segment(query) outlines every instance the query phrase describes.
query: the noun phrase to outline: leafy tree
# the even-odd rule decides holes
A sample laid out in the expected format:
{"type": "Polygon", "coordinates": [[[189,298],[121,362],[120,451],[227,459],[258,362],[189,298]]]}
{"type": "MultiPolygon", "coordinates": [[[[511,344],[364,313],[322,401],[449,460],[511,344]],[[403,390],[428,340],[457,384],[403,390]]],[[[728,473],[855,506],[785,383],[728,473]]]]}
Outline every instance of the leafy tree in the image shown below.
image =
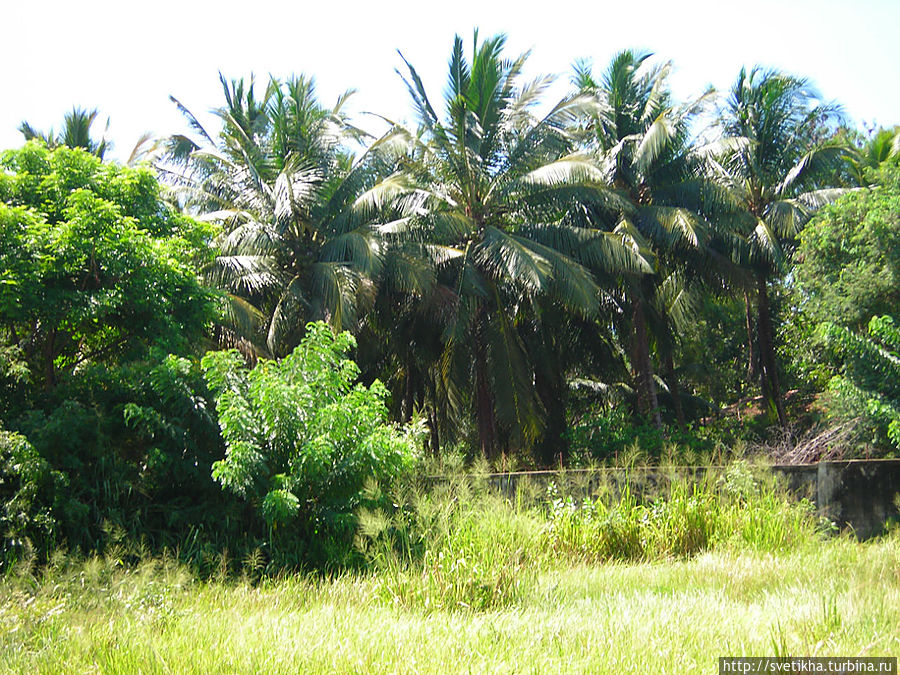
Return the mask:
{"type": "Polygon", "coordinates": [[[0,266],[3,270],[0,288],[0,319],[5,343],[18,349],[35,382],[50,390],[61,376],[89,363],[108,363],[137,358],[153,344],[177,353],[200,340],[206,326],[215,316],[213,296],[198,283],[193,267],[203,260],[210,229],[171,212],[161,201],[158,184],[150,171],[105,164],[83,150],[63,147],[51,150],[33,141],[20,150],[6,152],[0,160],[4,172],[0,177],[0,266]]]}
{"type": "Polygon", "coordinates": [[[891,316],[876,316],[871,319],[866,333],[855,333],[844,327],[829,323],[822,324],[820,331],[842,365],[841,372],[829,381],[828,390],[831,395],[830,408],[843,418],[859,417],[863,423],[863,429],[871,434],[870,440],[878,447],[893,446],[895,450],[900,450],[900,355],[900,331],[891,316]]]}
{"type": "Polygon", "coordinates": [[[795,310],[790,333],[795,364],[815,386],[827,388],[826,404],[832,414],[844,418],[860,418],[867,440],[883,447],[892,444],[898,448],[897,394],[895,390],[897,338],[895,324],[900,306],[900,166],[885,162],[878,171],[869,175],[876,180],[873,187],[854,191],[821,211],[802,232],[800,245],[796,253],[791,300],[795,310]]]}
{"type": "Polygon", "coordinates": [[[865,329],[872,317],[878,315],[896,315],[900,306],[900,167],[887,165],[875,174],[876,184],[870,189],[854,191],[821,211],[801,233],[799,246],[795,256],[796,301],[802,312],[804,321],[816,324],[828,321],[859,331],[865,329]]]}
{"type": "MultiPolygon", "coordinates": [[[[204,344],[206,328],[217,317],[216,296],[198,282],[195,269],[207,259],[212,229],[177,214],[162,202],[158,183],[150,171],[106,164],[82,149],[50,148],[33,141],[0,157],[0,364],[0,418],[5,427],[24,436],[43,466],[39,488],[30,488],[32,472],[17,477],[23,492],[2,495],[7,512],[40,514],[40,522],[20,530],[10,525],[16,539],[28,538],[38,555],[46,556],[51,546],[63,544],[82,551],[102,549],[116,530],[152,546],[169,545],[227,511],[209,475],[209,466],[223,452],[215,420],[206,409],[198,366],[183,358],[165,359],[167,351],[187,357],[204,344]],[[38,511],[24,507],[24,495],[38,511]]],[[[12,444],[16,456],[22,456],[24,445],[12,444]]],[[[6,466],[26,467],[14,457],[6,466]]]]}
{"type": "Polygon", "coordinates": [[[377,380],[369,387],[354,383],[359,373],[357,365],[346,357],[356,340],[347,332],[334,335],[324,322],[308,324],[305,337],[293,352],[280,361],[261,360],[251,371],[238,351],[209,352],[201,361],[209,384],[217,393],[216,405],[227,456],[213,465],[213,476],[227,490],[250,502],[274,532],[286,531],[280,542],[298,542],[310,547],[323,546],[333,555],[347,554],[354,530],[354,511],[361,505],[366,481],[388,482],[407,470],[416,454],[415,431],[411,428],[400,430],[388,424],[385,387],[377,380]]]}
{"type": "Polygon", "coordinates": [[[243,537],[240,505],[224,497],[210,476],[210,465],[223,456],[223,446],[212,406],[196,361],[154,353],[145,360],[118,365],[91,364],[64,378],[54,390],[34,397],[30,408],[9,416],[9,426],[27,438],[49,470],[50,480],[43,480],[39,503],[49,508],[53,528],[45,532],[33,529],[27,533],[36,552],[43,558],[57,545],[84,552],[101,551],[111,543],[136,545],[140,542],[154,550],[184,544],[184,557],[199,557],[201,546],[228,541],[234,551],[243,537]]]}
{"type": "Polygon", "coordinates": [[[562,99],[541,118],[533,113],[550,81],[547,77],[523,84],[521,74],[528,54],[507,61],[502,55],[506,37],[498,35],[479,42],[476,31],[471,61],[463,55],[463,39],[456,37],[449,63],[449,74],[442,115],[436,111],[415,68],[407,63],[407,84],[418,118],[419,130],[395,129],[395,136],[409,143],[408,161],[395,184],[404,185],[401,216],[387,225],[427,244],[435,262],[437,289],[430,297],[438,303],[431,315],[439,317],[443,347],[440,362],[432,366],[442,406],[453,410],[458,421],[471,404],[481,453],[495,459],[504,447],[529,447],[540,435],[545,422],[543,402],[535,386],[535,365],[540,358],[533,341],[530,347],[521,331],[540,337],[544,331],[532,331],[544,303],[565,308],[576,316],[594,315],[600,308],[600,289],[584,261],[609,272],[639,268],[642,263],[620,237],[587,224],[578,226],[565,222],[566,213],[583,197],[616,199],[591,159],[576,152],[571,126],[592,104],[589,97],[575,96],[562,99]]]}
{"type": "Polygon", "coordinates": [[[836,169],[847,155],[847,147],[839,142],[825,142],[829,135],[829,125],[838,118],[835,106],[820,103],[820,97],[806,80],[781,73],[754,68],[750,71],[742,69],[721,111],[720,125],[726,137],[717,173],[745,214],[732,225],[742,236],[734,250],[735,261],[753,273],[753,291],[756,297],[756,321],[755,330],[763,395],[782,426],[786,424],[776,357],[769,285],[785,271],[798,234],[816,209],[838,197],[842,192],[832,187],[836,169]]]}

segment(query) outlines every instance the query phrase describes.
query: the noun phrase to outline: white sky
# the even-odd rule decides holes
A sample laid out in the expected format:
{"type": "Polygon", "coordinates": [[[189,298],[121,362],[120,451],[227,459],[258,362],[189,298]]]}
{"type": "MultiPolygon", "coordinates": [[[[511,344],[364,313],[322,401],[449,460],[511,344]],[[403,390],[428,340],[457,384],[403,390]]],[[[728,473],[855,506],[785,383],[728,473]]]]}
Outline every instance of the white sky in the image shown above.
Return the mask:
{"type": "MultiPolygon", "coordinates": [[[[472,29],[477,26],[483,36],[506,32],[510,57],[533,47],[529,74],[559,73],[561,95],[576,57],[591,58],[599,72],[615,52],[626,47],[647,48],[676,66],[671,80],[676,98],[698,95],[708,84],[726,90],[743,65],[763,64],[811,78],[826,99],[838,101],[856,124],[900,125],[900,0],[649,0],[629,2],[507,2],[452,0],[439,4],[399,0],[393,2],[257,0],[206,2],[159,0],[155,2],[103,1],[0,0],[0,80],[5,99],[0,107],[0,148],[17,147],[23,139],[16,129],[23,119],[40,129],[59,128],[64,113],[74,105],[99,109],[104,120],[111,119],[108,136],[115,144],[114,158],[125,158],[142,131],[164,134],[186,131],[184,121],[167,98],[171,93],[198,115],[222,103],[219,70],[230,79],[255,73],[261,85],[270,73],[281,78],[299,72],[316,76],[321,101],[329,106],[343,89],[358,88],[351,111],[372,110],[393,118],[411,118],[407,94],[394,69],[403,65],[395,50],[400,49],[421,74],[434,102],[442,95],[453,34],[461,34],[470,50],[472,29]]],[[[357,125],[377,129],[377,123],[355,114],[357,125]]]]}

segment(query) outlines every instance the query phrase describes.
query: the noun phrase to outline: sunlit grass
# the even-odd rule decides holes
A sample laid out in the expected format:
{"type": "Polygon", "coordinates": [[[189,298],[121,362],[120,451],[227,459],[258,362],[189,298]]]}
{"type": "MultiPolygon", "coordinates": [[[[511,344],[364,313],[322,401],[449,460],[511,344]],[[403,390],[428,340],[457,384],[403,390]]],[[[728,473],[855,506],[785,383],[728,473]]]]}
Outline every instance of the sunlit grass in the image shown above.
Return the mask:
{"type": "MultiPolygon", "coordinates": [[[[499,609],[484,611],[444,603],[405,602],[384,592],[384,573],[348,574],[331,579],[291,576],[254,585],[246,581],[197,581],[181,566],[156,560],[128,569],[111,559],[61,562],[38,577],[10,574],[0,585],[0,670],[5,672],[278,673],[537,673],[560,672],[715,673],[717,656],[737,654],[852,655],[894,655],[900,652],[900,536],[862,544],[841,538],[774,553],[730,548],[704,553],[692,559],[644,563],[546,564],[522,576],[516,596],[499,609]]],[[[412,569],[405,583],[425,597],[434,586],[412,569]]]]}

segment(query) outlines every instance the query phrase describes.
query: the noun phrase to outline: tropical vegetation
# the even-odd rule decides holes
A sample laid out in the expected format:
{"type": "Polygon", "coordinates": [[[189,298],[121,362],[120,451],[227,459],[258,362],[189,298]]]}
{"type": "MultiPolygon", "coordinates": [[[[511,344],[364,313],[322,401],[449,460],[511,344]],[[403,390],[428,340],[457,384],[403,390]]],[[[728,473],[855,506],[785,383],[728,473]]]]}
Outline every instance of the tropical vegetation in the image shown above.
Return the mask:
{"type": "MultiPolygon", "coordinates": [[[[587,60],[575,61],[568,94],[549,102],[552,77],[527,78],[529,54],[509,56],[503,34],[484,38],[476,32],[470,45],[457,36],[451,48],[443,97],[435,100],[415,65],[399,57],[412,111],[411,122],[379,118],[384,132],[370,134],[345,112],[350,90],[331,107],[321,104],[311,75],[221,80],[223,101],[214,111],[215,130],[173,98],[188,127],[136,148],[127,166],[108,160],[109,143],[91,134],[99,112],[72,109],[58,134],[23,123],[24,146],[0,154],[0,515],[3,565],[24,559],[48,562],[59,548],[98,554],[126,544],[147,552],[171,551],[205,574],[225,551],[279,568],[376,566],[405,550],[406,564],[425,554],[414,509],[397,492],[414,477],[454,464],[486,461],[495,468],[580,466],[637,453],[647,461],[727,459],[738,448],[842,425],[844,455],[891,456],[900,448],[897,317],[898,132],[856,130],[800,76],[757,68],[742,69],[730,91],[678,102],[669,88],[670,65],[645,52],[625,49],[596,73],[587,60]]],[[[626,516],[600,505],[557,522],[548,546],[599,559],[606,555],[564,531],[590,531],[591,546],[605,546],[602,525],[638,514],[649,531],[633,533],[654,556],[678,539],[647,501],[637,500],[626,516]]],[[[685,493],[661,509],[709,507],[685,493]]]]}

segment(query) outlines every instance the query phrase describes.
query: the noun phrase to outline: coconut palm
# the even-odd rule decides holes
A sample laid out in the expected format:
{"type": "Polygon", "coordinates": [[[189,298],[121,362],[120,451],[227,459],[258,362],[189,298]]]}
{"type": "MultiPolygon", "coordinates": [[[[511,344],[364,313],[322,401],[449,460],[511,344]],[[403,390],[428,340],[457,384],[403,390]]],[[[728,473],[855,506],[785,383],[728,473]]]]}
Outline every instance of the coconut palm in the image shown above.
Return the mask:
{"type": "Polygon", "coordinates": [[[540,118],[533,111],[552,80],[544,77],[523,84],[521,75],[528,53],[511,60],[502,57],[506,37],[497,35],[480,42],[476,31],[471,60],[464,56],[462,38],[456,37],[449,63],[449,75],[442,114],[435,109],[415,68],[406,61],[406,81],[418,118],[418,130],[394,129],[409,142],[408,161],[396,180],[404,182],[402,216],[385,227],[425,244],[435,264],[437,289],[430,296],[436,303],[443,347],[436,374],[446,407],[460,413],[472,405],[480,450],[489,458],[496,458],[503,448],[529,446],[541,435],[545,413],[535,385],[535,347],[522,337],[527,326],[539,320],[543,302],[584,317],[598,313],[602,293],[586,263],[609,273],[637,269],[644,263],[617,235],[586,225],[578,226],[565,222],[566,213],[581,199],[603,202],[617,199],[590,158],[576,152],[571,125],[593,105],[590,97],[574,96],[563,99],[540,118]]]}
{"type": "Polygon", "coordinates": [[[900,154],[900,127],[896,126],[890,129],[879,128],[867,139],[861,142],[856,150],[849,159],[847,170],[852,185],[859,186],[866,186],[870,184],[873,172],[883,163],[889,161],[896,161],[900,154]]]}
{"type": "Polygon", "coordinates": [[[718,178],[741,207],[743,216],[734,222],[743,235],[734,249],[734,260],[753,273],[753,283],[748,292],[756,297],[756,335],[759,353],[759,373],[764,397],[782,426],[786,424],[776,361],[769,286],[784,270],[799,231],[817,208],[835,199],[842,191],[833,187],[837,179],[837,169],[847,156],[848,148],[841,142],[831,140],[830,125],[839,118],[839,110],[834,106],[822,103],[819,95],[806,80],[775,71],[755,68],[750,71],[742,69],[720,113],[720,125],[727,140],[717,166],[718,178]]]}
{"type": "Polygon", "coordinates": [[[215,112],[223,127],[215,141],[195,116],[173,98],[188,120],[194,135],[175,135],[168,142],[168,163],[162,167],[169,179],[182,189],[186,206],[223,227],[214,264],[206,271],[210,279],[230,294],[232,337],[244,337],[243,345],[273,354],[285,354],[299,342],[307,322],[323,318],[336,329],[356,328],[362,312],[374,299],[374,279],[381,270],[384,253],[377,234],[368,224],[367,215],[373,204],[364,197],[366,190],[376,186],[383,170],[375,153],[365,153],[355,161],[342,144],[349,139],[360,139],[365,135],[350,125],[342,108],[351,92],[342,96],[331,110],[319,105],[312,80],[302,76],[280,81],[272,78],[259,99],[253,82],[221,80],[226,103],[215,112]]]}
{"type": "Polygon", "coordinates": [[[653,64],[649,54],[626,49],[615,56],[601,77],[596,79],[585,62],[576,64],[574,83],[581,93],[596,96],[599,105],[584,127],[586,145],[596,157],[604,175],[622,197],[623,208],[615,212],[601,207],[588,210],[587,217],[623,237],[654,265],[651,270],[624,276],[617,289],[623,317],[629,318],[619,330],[628,335],[627,344],[639,409],[661,427],[652,345],[656,342],[679,423],[684,421],[672,357],[677,325],[683,323],[685,298],[690,297],[690,284],[700,281],[718,267],[716,245],[720,234],[708,216],[722,206],[725,194],[705,176],[703,155],[695,149],[689,134],[692,118],[707,96],[685,105],[673,104],[667,82],[671,64],[653,64]]]}
{"type": "Polygon", "coordinates": [[[54,134],[52,129],[48,132],[42,132],[36,129],[26,121],[21,122],[19,129],[26,141],[34,139],[42,140],[49,147],[65,146],[72,148],[82,148],[102,159],[112,145],[105,140],[105,133],[110,125],[107,119],[104,135],[98,142],[91,135],[91,129],[98,117],[99,113],[96,109],[88,111],[78,107],[74,107],[71,111],[65,114],[63,126],[59,134],[54,134]]]}

